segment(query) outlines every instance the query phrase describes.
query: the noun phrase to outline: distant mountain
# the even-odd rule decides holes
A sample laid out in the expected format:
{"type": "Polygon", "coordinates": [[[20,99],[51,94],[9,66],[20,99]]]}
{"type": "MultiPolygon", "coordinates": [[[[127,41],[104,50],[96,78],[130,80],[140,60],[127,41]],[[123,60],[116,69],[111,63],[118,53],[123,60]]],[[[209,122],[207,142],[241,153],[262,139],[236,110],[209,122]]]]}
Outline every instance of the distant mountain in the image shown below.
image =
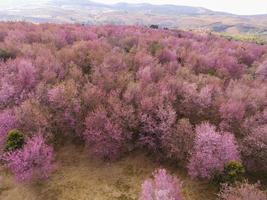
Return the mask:
{"type": "Polygon", "coordinates": [[[91,1],[83,0],[49,0],[48,3],[54,5],[62,6],[66,5],[85,6],[104,7],[108,7],[108,5],[103,4],[91,1]]]}
{"type": "Polygon", "coordinates": [[[104,8],[106,9],[110,9],[114,11],[138,12],[157,14],[172,15],[191,15],[206,14],[210,14],[215,13],[212,11],[204,8],[196,7],[185,6],[167,5],[154,5],[146,3],[139,4],[119,3],[111,5],[103,4],[85,0],[49,0],[49,4],[53,5],[62,6],[69,6],[71,5],[76,7],[79,6],[92,7],[100,9],[100,10],[104,8]]]}
{"type": "Polygon", "coordinates": [[[18,0],[18,4],[14,5],[10,4],[0,4],[0,20],[6,21],[15,20],[31,21],[37,23],[49,22],[62,23],[102,24],[139,25],[148,25],[155,24],[161,27],[188,29],[202,29],[220,32],[224,32],[234,34],[244,33],[263,34],[267,34],[267,15],[245,16],[240,16],[232,14],[212,11],[211,10],[199,7],[180,6],[172,5],[154,5],[145,3],[141,4],[137,4],[119,3],[111,5],[99,3],[87,0],[41,0],[37,2],[30,0],[28,1],[18,0]]]}
{"type": "Polygon", "coordinates": [[[209,14],[213,14],[214,12],[210,10],[204,8],[196,7],[183,6],[167,5],[161,5],[141,4],[132,4],[122,3],[118,3],[113,6],[114,9],[127,11],[130,12],[141,12],[154,14],[171,15],[190,15],[209,14]]]}

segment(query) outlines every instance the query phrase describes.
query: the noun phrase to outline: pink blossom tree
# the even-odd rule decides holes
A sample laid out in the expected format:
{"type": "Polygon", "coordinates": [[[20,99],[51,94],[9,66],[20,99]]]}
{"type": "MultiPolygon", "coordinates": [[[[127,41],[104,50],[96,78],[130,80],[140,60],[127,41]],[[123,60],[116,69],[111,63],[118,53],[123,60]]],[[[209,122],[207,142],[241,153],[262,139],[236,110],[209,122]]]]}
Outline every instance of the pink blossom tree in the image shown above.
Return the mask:
{"type": "Polygon", "coordinates": [[[266,124],[252,129],[250,133],[242,140],[241,147],[241,151],[245,166],[246,166],[249,171],[261,171],[266,172],[267,170],[267,126],[266,124]]]}
{"type": "Polygon", "coordinates": [[[154,105],[153,104],[149,98],[143,101],[142,104],[144,110],[140,113],[141,130],[140,137],[140,143],[151,151],[159,153],[162,149],[162,140],[163,142],[165,136],[173,134],[171,132],[175,130],[176,114],[176,113],[173,108],[169,105],[163,106],[164,105],[159,106],[155,105],[155,108],[151,107],[150,108],[150,104],[154,105]]]}
{"type": "Polygon", "coordinates": [[[228,161],[235,160],[240,160],[238,149],[234,136],[230,133],[218,132],[215,130],[215,126],[211,125],[208,123],[202,123],[196,127],[196,137],[192,154],[188,164],[188,169],[189,175],[193,178],[198,178],[196,177],[203,178],[212,179],[215,173],[223,171],[224,166],[228,161]]]}
{"type": "Polygon", "coordinates": [[[224,185],[219,194],[218,195],[218,200],[266,200],[267,198],[267,197],[265,192],[260,190],[259,188],[259,184],[250,184],[245,182],[245,183],[238,184],[237,186],[230,186],[224,185]]]}
{"type": "Polygon", "coordinates": [[[5,156],[5,160],[7,161],[7,165],[15,176],[17,181],[22,182],[27,182],[31,181],[35,179],[41,179],[48,178],[54,169],[53,161],[54,159],[54,152],[52,147],[45,144],[44,138],[40,135],[37,135],[27,141],[23,148],[10,153],[5,156]]]}
{"type": "MultiPolygon", "coordinates": [[[[16,107],[15,112],[16,117],[18,126],[22,132],[28,136],[32,136],[39,132],[43,132],[47,133],[51,131],[51,125],[49,122],[49,113],[47,108],[43,106],[35,99],[29,99],[25,101],[18,107],[16,107]]],[[[48,136],[47,134],[46,137],[48,136]]]]}
{"type": "Polygon", "coordinates": [[[166,132],[163,134],[162,141],[164,150],[166,153],[167,157],[174,160],[179,161],[183,164],[186,163],[189,157],[190,153],[193,149],[193,142],[195,137],[195,133],[191,124],[188,119],[180,119],[177,124],[175,130],[170,132],[166,132]]]}
{"type": "Polygon", "coordinates": [[[68,80],[70,81],[65,81],[65,82],[54,87],[48,91],[48,101],[49,101],[52,112],[54,115],[53,119],[55,126],[54,128],[59,129],[62,133],[66,135],[75,133],[80,134],[82,124],[78,122],[81,118],[82,113],[81,112],[81,102],[80,98],[77,84],[72,80],[68,80]]]}
{"type": "Polygon", "coordinates": [[[219,111],[222,119],[221,126],[222,129],[235,132],[240,132],[240,126],[243,119],[245,115],[245,106],[244,102],[238,101],[229,100],[225,103],[221,104],[219,111]]]}
{"type": "Polygon", "coordinates": [[[6,63],[1,65],[0,76],[1,74],[0,85],[0,105],[2,104],[6,106],[6,105],[15,103],[19,103],[23,99],[27,98],[28,93],[33,89],[36,84],[37,80],[36,79],[36,69],[34,65],[32,64],[31,60],[25,59],[20,59],[12,60],[6,63]]]}
{"type": "Polygon", "coordinates": [[[123,151],[123,146],[126,140],[121,126],[110,118],[109,117],[107,112],[102,108],[98,108],[95,112],[91,113],[86,117],[85,122],[85,126],[86,128],[83,134],[86,142],[90,150],[93,155],[98,156],[105,159],[116,159],[123,151]]]}
{"type": "Polygon", "coordinates": [[[149,179],[144,181],[142,185],[141,194],[139,198],[139,200],[183,200],[184,198],[181,191],[182,189],[182,184],[180,180],[175,177],[171,175],[164,169],[159,169],[153,173],[153,179],[149,179]]]}

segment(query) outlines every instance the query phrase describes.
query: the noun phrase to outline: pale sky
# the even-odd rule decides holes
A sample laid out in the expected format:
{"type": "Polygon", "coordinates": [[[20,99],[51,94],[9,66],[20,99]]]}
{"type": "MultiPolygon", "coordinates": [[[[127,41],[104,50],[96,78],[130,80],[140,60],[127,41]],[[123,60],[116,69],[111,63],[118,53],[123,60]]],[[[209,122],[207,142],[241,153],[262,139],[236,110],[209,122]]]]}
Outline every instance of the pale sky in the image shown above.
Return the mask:
{"type": "MultiPolygon", "coordinates": [[[[92,0],[92,1],[104,3],[108,4],[121,2],[134,3],[141,3],[164,4],[170,4],[181,5],[194,6],[198,6],[206,8],[217,11],[223,11],[238,14],[267,14],[267,0],[92,0]]],[[[54,1],[52,0],[0,0],[0,10],[5,8],[4,7],[8,5],[15,6],[21,4],[30,4],[34,2],[35,3],[41,4],[50,1],[54,1]]],[[[75,2],[75,0],[72,1],[75,2]]]]}

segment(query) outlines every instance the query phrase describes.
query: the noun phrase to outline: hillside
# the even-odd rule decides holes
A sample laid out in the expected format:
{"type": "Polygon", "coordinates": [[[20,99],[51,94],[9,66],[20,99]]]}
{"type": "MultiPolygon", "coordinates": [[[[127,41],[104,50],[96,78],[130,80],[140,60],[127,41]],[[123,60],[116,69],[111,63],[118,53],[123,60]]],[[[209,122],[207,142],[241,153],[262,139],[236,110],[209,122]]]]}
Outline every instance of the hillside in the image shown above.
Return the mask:
{"type": "Polygon", "coordinates": [[[184,6],[166,5],[136,4],[119,3],[112,5],[107,5],[85,0],[74,1],[70,0],[44,0],[37,3],[33,3],[30,1],[18,1],[16,6],[3,3],[0,9],[0,16],[2,20],[21,20],[39,23],[44,22],[67,23],[101,24],[134,25],[146,25],[157,24],[162,27],[186,29],[201,29],[219,32],[223,32],[233,34],[249,34],[266,35],[267,29],[267,15],[249,16],[241,16],[225,13],[212,11],[204,8],[184,6]]]}
{"type": "Polygon", "coordinates": [[[231,40],[216,34],[181,30],[155,29],[138,26],[87,26],[79,24],[35,24],[23,22],[0,22],[0,198],[6,200],[42,200],[46,199],[57,200],[65,199],[104,200],[156,200],[227,200],[231,199],[252,200],[266,200],[267,160],[267,45],[250,42],[231,40]]]}

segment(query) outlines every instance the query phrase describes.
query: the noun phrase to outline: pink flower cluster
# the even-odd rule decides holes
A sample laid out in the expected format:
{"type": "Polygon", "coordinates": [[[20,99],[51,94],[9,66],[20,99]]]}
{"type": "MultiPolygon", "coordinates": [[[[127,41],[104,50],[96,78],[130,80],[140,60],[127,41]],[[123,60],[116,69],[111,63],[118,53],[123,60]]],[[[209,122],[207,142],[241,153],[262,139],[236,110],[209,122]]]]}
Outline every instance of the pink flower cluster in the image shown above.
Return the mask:
{"type": "Polygon", "coordinates": [[[182,194],[182,183],[176,177],[171,175],[164,169],[159,169],[153,173],[153,179],[149,179],[144,181],[142,185],[141,194],[139,200],[183,200],[184,198],[182,194]]]}
{"type": "Polygon", "coordinates": [[[257,184],[255,184],[243,183],[236,186],[229,186],[225,185],[222,189],[218,195],[218,200],[266,200],[267,198],[267,196],[265,192],[260,190],[259,187],[261,185],[257,184]]]}
{"type": "Polygon", "coordinates": [[[233,135],[231,133],[217,132],[215,129],[215,127],[207,123],[202,123],[196,127],[196,136],[195,143],[193,148],[193,152],[189,161],[188,168],[189,175],[194,178],[197,177],[211,179],[215,173],[220,172],[224,169],[224,165],[228,162],[232,160],[240,160],[239,152],[238,151],[238,147],[233,135]]]}
{"type": "Polygon", "coordinates": [[[8,166],[19,182],[28,182],[34,179],[41,179],[48,178],[51,173],[54,169],[53,161],[54,159],[54,155],[53,148],[45,144],[44,138],[40,134],[28,140],[23,148],[7,154],[5,159],[8,166]]]}

